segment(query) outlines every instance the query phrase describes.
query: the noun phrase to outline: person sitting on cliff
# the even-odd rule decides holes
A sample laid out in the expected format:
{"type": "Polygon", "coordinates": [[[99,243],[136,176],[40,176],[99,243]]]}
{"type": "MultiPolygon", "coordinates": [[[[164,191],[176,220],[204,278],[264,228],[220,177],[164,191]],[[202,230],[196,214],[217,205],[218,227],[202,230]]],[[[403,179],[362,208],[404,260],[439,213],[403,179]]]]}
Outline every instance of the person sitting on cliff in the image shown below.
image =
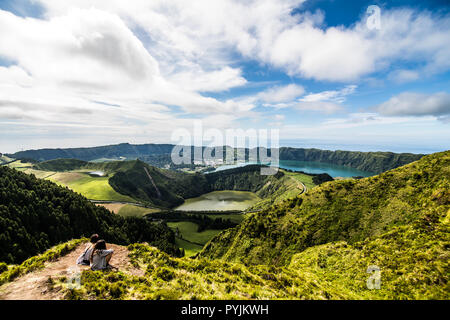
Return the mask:
{"type": "Polygon", "coordinates": [[[87,244],[85,249],[83,253],[77,258],[77,262],[75,262],[79,265],[90,265],[90,257],[96,243],[99,239],[99,235],[97,234],[92,234],[90,238],[90,243],[87,244]]]}
{"type": "Polygon", "coordinates": [[[110,261],[114,251],[115,250],[111,249],[107,250],[105,240],[99,240],[95,245],[90,257],[90,265],[92,270],[101,270],[115,268],[109,264],[109,260],[110,261]]]}

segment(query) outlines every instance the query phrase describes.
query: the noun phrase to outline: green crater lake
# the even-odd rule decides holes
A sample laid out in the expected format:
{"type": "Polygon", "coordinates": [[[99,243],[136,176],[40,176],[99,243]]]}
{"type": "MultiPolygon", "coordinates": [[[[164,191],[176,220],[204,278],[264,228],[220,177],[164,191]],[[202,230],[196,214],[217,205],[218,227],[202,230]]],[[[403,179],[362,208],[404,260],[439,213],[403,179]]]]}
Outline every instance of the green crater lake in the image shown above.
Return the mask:
{"type": "Polygon", "coordinates": [[[236,210],[244,210],[251,206],[261,199],[255,194],[251,192],[241,191],[229,191],[216,191],[205,194],[195,198],[186,199],[182,205],[176,208],[176,210],[191,211],[204,211],[213,210],[217,211],[236,210]]]}

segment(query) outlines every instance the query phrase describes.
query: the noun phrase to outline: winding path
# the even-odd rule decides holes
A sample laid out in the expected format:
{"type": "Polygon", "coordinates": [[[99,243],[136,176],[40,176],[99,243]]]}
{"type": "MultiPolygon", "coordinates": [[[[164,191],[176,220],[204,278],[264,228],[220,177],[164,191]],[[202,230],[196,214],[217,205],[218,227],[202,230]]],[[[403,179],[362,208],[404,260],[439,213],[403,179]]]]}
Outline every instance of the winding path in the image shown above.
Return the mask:
{"type": "MultiPolygon", "coordinates": [[[[0,286],[0,300],[59,300],[64,298],[64,293],[60,289],[51,287],[49,279],[57,279],[63,277],[69,277],[77,270],[88,270],[90,266],[76,266],[76,258],[85,250],[85,243],[79,245],[76,249],[52,262],[46,262],[44,268],[30,272],[10,282],[0,286]]],[[[133,275],[142,276],[145,272],[131,265],[127,247],[113,244],[107,244],[108,248],[115,250],[111,260],[111,265],[119,268],[119,270],[133,275]]]]}

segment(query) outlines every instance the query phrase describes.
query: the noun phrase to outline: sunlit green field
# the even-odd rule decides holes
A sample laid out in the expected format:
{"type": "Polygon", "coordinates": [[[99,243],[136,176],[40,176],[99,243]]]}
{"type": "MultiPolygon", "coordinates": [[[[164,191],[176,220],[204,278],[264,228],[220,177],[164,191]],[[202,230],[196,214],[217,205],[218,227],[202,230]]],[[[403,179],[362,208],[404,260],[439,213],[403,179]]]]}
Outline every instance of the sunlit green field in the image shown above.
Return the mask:
{"type": "Polygon", "coordinates": [[[197,245],[178,238],[176,238],[175,243],[179,248],[183,248],[185,252],[185,256],[188,257],[192,256],[201,251],[202,247],[202,246],[197,245]]]}
{"type": "Polygon", "coordinates": [[[115,213],[122,216],[127,217],[142,217],[148,213],[157,212],[161,210],[154,208],[147,208],[134,205],[130,204],[120,203],[101,203],[103,204],[98,203],[97,205],[102,206],[115,213]]]}
{"type": "Polygon", "coordinates": [[[33,164],[24,162],[20,161],[22,160],[18,160],[8,164],[6,165],[11,168],[20,169],[29,168],[33,166],[33,164]]]}
{"type": "Polygon", "coordinates": [[[134,217],[142,217],[146,214],[160,211],[159,209],[147,208],[137,206],[128,204],[125,204],[118,212],[118,214],[122,216],[129,217],[133,216],[134,217]]]}
{"type": "Polygon", "coordinates": [[[244,210],[251,206],[261,199],[254,193],[245,191],[223,190],[225,191],[214,191],[194,198],[186,199],[183,204],[176,208],[176,210],[191,211],[204,211],[213,210],[217,211],[236,210],[244,210]]]}
{"type": "Polygon", "coordinates": [[[313,177],[308,175],[302,174],[303,173],[290,172],[284,171],[285,174],[290,177],[296,180],[297,181],[304,183],[307,188],[310,189],[314,187],[315,185],[312,180],[313,177]]]}
{"type": "Polygon", "coordinates": [[[0,159],[0,164],[8,162],[13,160],[13,159],[6,156],[1,156],[0,159]]]}
{"type": "Polygon", "coordinates": [[[37,178],[42,179],[46,179],[55,174],[55,172],[50,171],[46,171],[31,169],[32,168],[28,168],[24,169],[17,169],[22,171],[28,174],[32,174],[37,178]]]}
{"type": "Polygon", "coordinates": [[[200,244],[205,244],[213,237],[223,230],[206,230],[199,233],[197,231],[198,225],[192,222],[183,221],[181,222],[167,222],[168,226],[174,229],[178,228],[182,235],[183,239],[200,244]]]}
{"type": "Polygon", "coordinates": [[[72,190],[83,195],[87,198],[93,200],[123,201],[131,202],[136,201],[130,197],[117,193],[109,184],[108,177],[93,177],[83,173],[67,172],[63,173],[58,173],[49,177],[49,179],[60,185],[67,186],[72,190]]]}

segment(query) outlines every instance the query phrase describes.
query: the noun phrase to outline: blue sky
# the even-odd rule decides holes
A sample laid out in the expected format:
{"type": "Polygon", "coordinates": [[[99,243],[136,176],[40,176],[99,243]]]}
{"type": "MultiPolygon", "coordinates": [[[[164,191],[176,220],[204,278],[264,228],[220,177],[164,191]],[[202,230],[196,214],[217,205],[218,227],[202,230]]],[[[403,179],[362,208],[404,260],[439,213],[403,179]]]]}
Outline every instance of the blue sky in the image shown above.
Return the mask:
{"type": "Polygon", "coordinates": [[[446,1],[350,1],[324,0],[234,1],[230,0],[204,1],[121,1],[81,0],[76,2],[63,0],[10,1],[0,0],[0,153],[30,148],[91,146],[124,142],[137,143],[170,143],[173,132],[181,127],[191,131],[193,120],[202,120],[204,129],[276,129],[280,131],[281,145],[369,151],[383,150],[427,153],[450,149],[450,11],[446,1]],[[366,9],[373,5],[379,7],[379,15],[366,9]]]}

